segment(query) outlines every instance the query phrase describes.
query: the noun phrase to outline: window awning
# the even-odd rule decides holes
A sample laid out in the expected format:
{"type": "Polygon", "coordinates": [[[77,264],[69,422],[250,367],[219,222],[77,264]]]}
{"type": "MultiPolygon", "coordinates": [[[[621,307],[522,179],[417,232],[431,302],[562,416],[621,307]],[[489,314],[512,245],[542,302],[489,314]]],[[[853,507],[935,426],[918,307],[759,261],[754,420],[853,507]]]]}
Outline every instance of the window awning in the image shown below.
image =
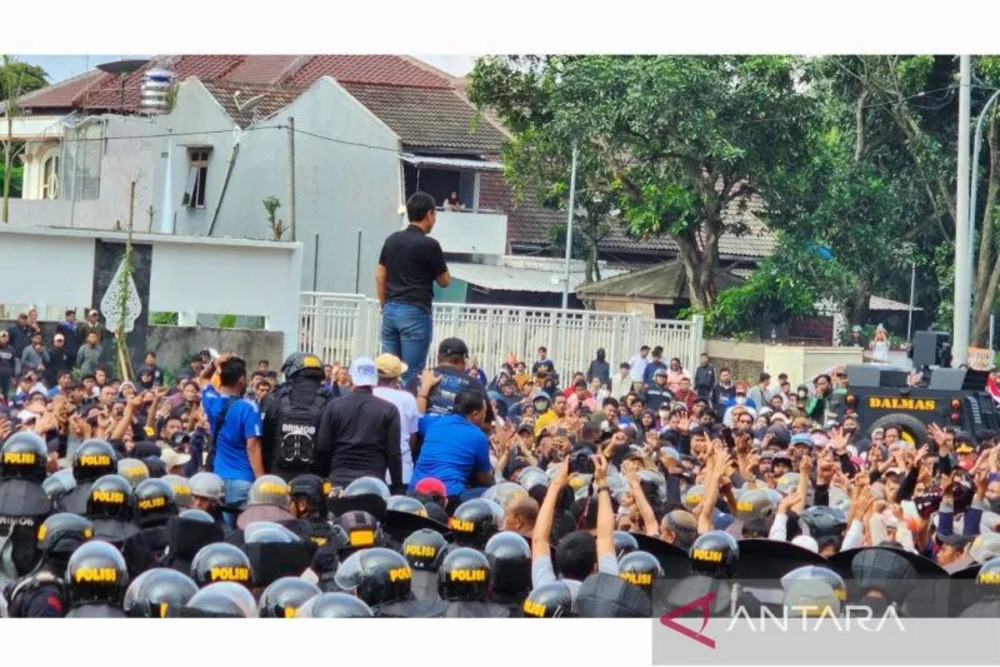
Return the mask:
{"type": "Polygon", "coordinates": [[[416,167],[438,167],[456,169],[462,169],[478,171],[499,171],[502,167],[501,162],[475,160],[437,156],[421,156],[410,154],[403,154],[399,157],[404,161],[416,167]]]}

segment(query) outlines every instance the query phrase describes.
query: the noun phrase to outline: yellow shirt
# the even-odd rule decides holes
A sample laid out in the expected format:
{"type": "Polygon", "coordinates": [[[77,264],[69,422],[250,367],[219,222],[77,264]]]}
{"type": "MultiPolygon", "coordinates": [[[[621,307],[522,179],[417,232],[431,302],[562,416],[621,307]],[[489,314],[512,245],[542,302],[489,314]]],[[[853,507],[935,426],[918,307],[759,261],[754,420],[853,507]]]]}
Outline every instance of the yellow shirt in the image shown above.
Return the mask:
{"type": "Polygon", "coordinates": [[[536,438],[547,427],[558,421],[558,418],[552,409],[551,409],[539,417],[538,417],[535,423],[535,432],[536,438]]]}

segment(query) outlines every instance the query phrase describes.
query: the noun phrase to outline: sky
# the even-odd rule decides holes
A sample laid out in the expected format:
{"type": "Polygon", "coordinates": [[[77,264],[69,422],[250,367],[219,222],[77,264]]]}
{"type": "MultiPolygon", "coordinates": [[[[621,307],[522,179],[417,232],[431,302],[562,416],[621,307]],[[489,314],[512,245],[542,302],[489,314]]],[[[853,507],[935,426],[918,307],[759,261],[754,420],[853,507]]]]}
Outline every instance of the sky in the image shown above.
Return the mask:
{"type": "MultiPolygon", "coordinates": [[[[30,64],[40,66],[48,73],[50,83],[58,82],[83,73],[103,63],[116,60],[134,58],[143,58],[149,56],[123,55],[82,55],[78,56],[64,55],[34,55],[30,56],[20,56],[20,59],[30,64]]],[[[441,55],[433,56],[416,56],[426,62],[455,76],[463,76],[471,70],[474,62],[474,56],[441,55]]]]}

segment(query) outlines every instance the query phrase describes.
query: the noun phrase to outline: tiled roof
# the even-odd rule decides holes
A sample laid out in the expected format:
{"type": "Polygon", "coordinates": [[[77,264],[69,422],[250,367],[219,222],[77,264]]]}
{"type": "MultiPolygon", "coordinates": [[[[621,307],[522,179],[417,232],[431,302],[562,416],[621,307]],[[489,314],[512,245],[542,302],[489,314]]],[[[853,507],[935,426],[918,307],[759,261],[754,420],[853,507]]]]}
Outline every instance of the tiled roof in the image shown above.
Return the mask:
{"type": "Polygon", "coordinates": [[[389,55],[322,55],[313,57],[288,83],[292,85],[308,86],[320,77],[330,76],[343,84],[349,83],[394,86],[430,88],[452,88],[451,81],[411,62],[407,57],[389,55]]]}
{"type": "Polygon", "coordinates": [[[240,127],[245,128],[256,122],[266,120],[294,102],[302,94],[302,90],[274,86],[256,85],[221,81],[203,83],[209,91],[223,107],[227,113],[240,127]],[[252,108],[240,109],[240,105],[259,95],[265,96],[252,108]]]}
{"type": "MultiPolygon", "coordinates": [[[[687,278],[683,263],[677,259],[659,263],[643,269],[611,277],[598,282],[580,286],[576,290],[577,297],[583,299],[592,299],[601,297],[644,298],[653,300],[680,299],[688,299],[687,278]]],[[[741,284],[744,279],[727,270],[719,270],[715,277],[715,287],[720,290],[741,284]]]]}
{"type": "Polygon", "coordinates": [[[20,105],[25,108],[72,108],[75,100],[82,95],[85,90],[96,85],[106,74],[98,70],[93,70],[78,76],[59,82],[20,97],[20,105]]]}
{"type": "Polygon", "coordinates": [[[489,122],[478,117],[475,109],[451,89],[439,89],[348,84],[343,84],[348,92],[376,115],[400,136],[405,146],[413,148],[433,148],[489,152],[497,151],[505,139],[504,134],[489,122]]]}
{"type": "Polygon", "coordinates": [[[225,76],[227,80],[235,82],[266,85],[275,85],[295,74],[313,58],[309,56],[283,55],[250,55],[225,76]]]}

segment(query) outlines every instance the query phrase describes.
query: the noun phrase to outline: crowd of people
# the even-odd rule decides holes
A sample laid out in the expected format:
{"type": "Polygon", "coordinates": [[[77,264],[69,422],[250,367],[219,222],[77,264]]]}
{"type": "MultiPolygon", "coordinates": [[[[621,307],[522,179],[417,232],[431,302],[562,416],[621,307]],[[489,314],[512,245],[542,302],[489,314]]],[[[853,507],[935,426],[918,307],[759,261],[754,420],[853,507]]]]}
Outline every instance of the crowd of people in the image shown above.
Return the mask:
{"type": "Polygon", "coordinates": [[[50,383],[32,367],[22,371],[5,395],[0,428],[0,567],[4,614],[17,617],[104,616],[653,616],[684,602],[676,596],[730,585],[741,604],[779,605],[808,598],[828,613],[837,613],[849,598],[878,610],[928,614],[898,584],[936,571],[942,578],[958,573],[977,586],[950,614],[995,615],[1000,611],[1000,450],[995,436],[931,427],[927,442],[909,442],[896,425],[865,433],[838,397],[849,379],[836,369],[793,391],[786,378],[761,374],[751,387],[704,356],[692,371],[646,346],[613,374],[602,350],[586,371],[561,375],[543,346],[534,361],[511,358],[492,376],[470,367],[469,350],[460,338],[441,342],[436,365],[407,380],[407,364],[393,354],[354,359],[345,368],[303,352],[288,357],[278,375],[263,361],[252,371],[240,357],[204,352],[168,384],[151,354],[135,381],[120,381],[106,368],[50,383]],[[777,593],[761,588],[761,557],[784,563],[782,572],[767,571],[777,593]]]}

